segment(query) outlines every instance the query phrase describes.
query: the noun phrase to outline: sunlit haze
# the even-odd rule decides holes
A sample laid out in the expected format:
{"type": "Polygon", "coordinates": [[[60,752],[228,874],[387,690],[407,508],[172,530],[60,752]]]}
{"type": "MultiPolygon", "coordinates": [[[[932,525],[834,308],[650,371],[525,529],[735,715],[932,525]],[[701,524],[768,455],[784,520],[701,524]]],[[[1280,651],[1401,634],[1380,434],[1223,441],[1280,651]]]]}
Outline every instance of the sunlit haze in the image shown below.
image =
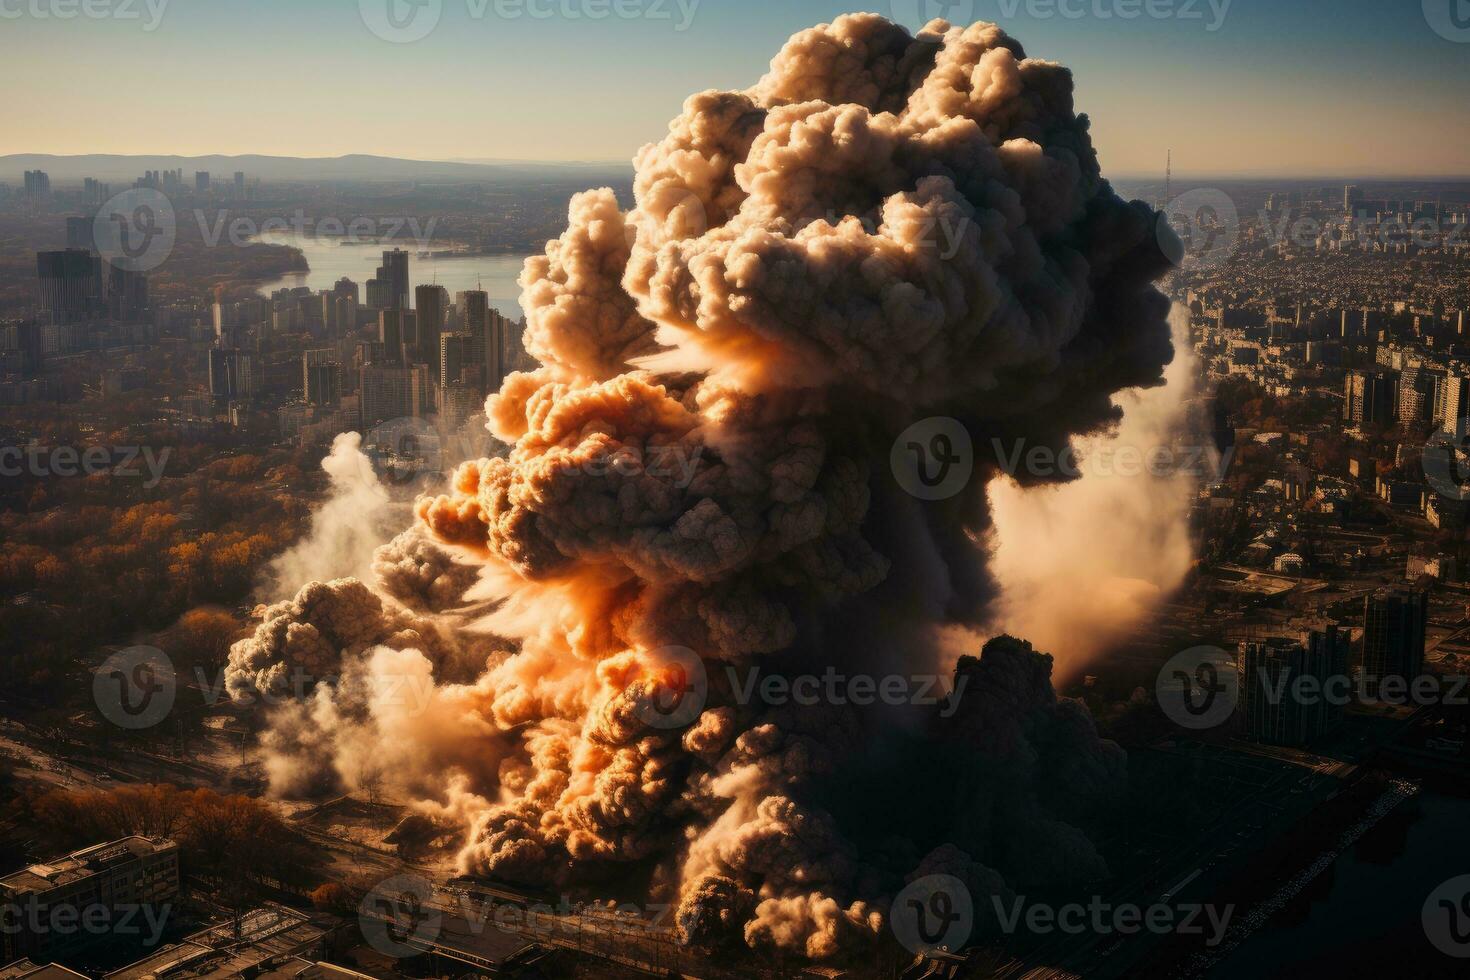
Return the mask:
{"type": "MultiPolygon", "coordinates": [[[[787,35],[844,11],[842,4],[814,0],[762,3],[732,0],[620,0],[640,17],[564,18],[565,0],[432,0],[441,13],[436,27],[420,40],[393,44],[370,33],[356,2],[341,0],[130,0],[137,19],[15,16],[41,0],[6,0],[0,84],[13,93],[43,77],[45,97],[8,105],[0,143],[2,153],[263,154],[312,157],[362,153],[430,160],[482,158],[624,161],[658,133],[690,91],[748,86],[787,35]]],[[[1470,172],[1470,65],[1461,46],[1433,32],[1417,2],[1361,0],[1149,0],[1170,17],[1128,16],[1141,2],[1021,0],[899,0],[872,8],[916,25],[928,16],[995,20],[1033,52],[1074,69],[1104,167],[1114,175],[1155,175],[1172,146],[1177,173],[1210,175],[1462,175],[1470,172]]]]}

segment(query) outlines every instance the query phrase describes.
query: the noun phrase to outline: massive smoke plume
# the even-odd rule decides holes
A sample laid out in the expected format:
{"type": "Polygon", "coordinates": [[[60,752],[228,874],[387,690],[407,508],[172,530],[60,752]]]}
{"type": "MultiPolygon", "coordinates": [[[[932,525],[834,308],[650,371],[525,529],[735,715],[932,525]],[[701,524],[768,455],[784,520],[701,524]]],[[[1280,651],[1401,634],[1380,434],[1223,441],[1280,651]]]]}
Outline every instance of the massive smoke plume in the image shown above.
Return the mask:
{"type": "Polygon", "coordinates": [[[234,649],[231,690],[248,697],[297,667],[326,676],[302,703],[278,711],[268,742],[282,786],[386,780],[441,824],[463,830],[462,869],[535,885],[671,893],[684,937],[828,959],[866,948],[882,931],[889,900],[907,879],[936,870],[962,877],[978,895],[1057,885],[1106,873],[1083,827],[1118,794],[1125,762],[1080,707],[1053,695],[1050,658],[1006,636],[956,664],[943,653],[946,630],[984,628],[995,592],[987,566],[992,439],[1054,448],[1117,424],[1114,392],[1158,383],[1171,353],[1153,211],[1118,199],[1102,176],[1065,67],[1031,58],[997,26],[931,23],[916,36],[875,15],[850,15],[794,36],[752,90],[694,94],[663,140],[639,152],[631,211],[604,188],[572,199],[568,230],[522,273],[527,349],[543,366],[511,377],[486,406],[490,429],[510,454],[462,464],[444,495],[418,503],[419,526],[376,561],[374,590],[352,580],[309,585],[234,649]],[[738,680],[754,667],[767,676],[956,673],[957,696],[943,706],[773,703],[742,696],[738,680]],[[943,501],[921,501],[900,489],[887,465],[895,436],[930,415],[960,420],[980,455],[968,489],[943,501]]]}
{"type": "Polygon", "coordinates": [[[1188,310],[1176,307],[1170,317],[1178,353],[1165,372],[1165,386],[1118,396],[1126,414],[1115,432],[1076,440],[1081,478],[1049,488],[1025,490],[1009,479],[998,479],[989,486],[997,538],[992,569],[1003,590],[997,605],[999,625],[1054,653],[1062,677],[1076,675],[1095,656],[1115,646],[1185,579],[1195,557],[1189,531],[1188,511],[1199,488],[1222,469],[1222,459],[1204,434],[1208,423],[1198,384],[1199,366],[1188,344],[1188,310]]]}

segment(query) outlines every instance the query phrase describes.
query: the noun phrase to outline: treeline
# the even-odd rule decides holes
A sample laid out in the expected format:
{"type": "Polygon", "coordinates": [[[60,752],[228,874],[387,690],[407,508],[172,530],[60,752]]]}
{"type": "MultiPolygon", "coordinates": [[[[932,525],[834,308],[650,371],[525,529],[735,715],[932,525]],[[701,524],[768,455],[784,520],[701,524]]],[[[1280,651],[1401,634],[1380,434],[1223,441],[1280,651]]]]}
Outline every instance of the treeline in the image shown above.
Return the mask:
{"type": "Polygon", "coordinates": [[[219,890],[236,890],[240,882],[266,890],[277,889],[304,894],[320,881],[321,863],[307,840],[285,823],[270,803],[240,795],[223,795],[208,789],[187,789],[161,783],[84,791],[52,791],[26,800],[30,824],[61,852],[131,835],[171,838],[179,843],[181,873],[219,890]]]}
{"type": "Polygon", "coordinates": [[[282,452],[219,458],[199,466],[184,476],[165,479],[142,499],[116,499],[119,478],[110,474],[49,479],[40,492],[65,499],[38,512],[0,512],[0,626],[0,652],[14,690],[34,697],[65,694],[68,670],[78,657],[103,644],[133,642],[143,635],[170,627],[186,612],[203,604],[232,608],[248,600],[261,565],[298,538],[309,516],[310,500],[299,488],[307,481],[299,464],[282,452]]]}

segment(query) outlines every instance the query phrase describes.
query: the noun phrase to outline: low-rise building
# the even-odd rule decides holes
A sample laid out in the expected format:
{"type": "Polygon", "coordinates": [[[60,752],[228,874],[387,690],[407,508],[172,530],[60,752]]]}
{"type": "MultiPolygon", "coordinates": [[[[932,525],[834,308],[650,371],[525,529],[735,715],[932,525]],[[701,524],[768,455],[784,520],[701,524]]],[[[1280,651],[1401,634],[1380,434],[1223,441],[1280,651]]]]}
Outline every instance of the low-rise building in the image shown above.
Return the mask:
{"type": "Polygon", "coordinates": [[[45,863],[35,864],[0,879],[0,953],[6,963],[24,957],[48,960],[111,933],[109,925],[126,913],[135,916],[141,907],[166,907],[179,893],[178,844],[168,839],[134,836],[86,848],[45,863]]]}

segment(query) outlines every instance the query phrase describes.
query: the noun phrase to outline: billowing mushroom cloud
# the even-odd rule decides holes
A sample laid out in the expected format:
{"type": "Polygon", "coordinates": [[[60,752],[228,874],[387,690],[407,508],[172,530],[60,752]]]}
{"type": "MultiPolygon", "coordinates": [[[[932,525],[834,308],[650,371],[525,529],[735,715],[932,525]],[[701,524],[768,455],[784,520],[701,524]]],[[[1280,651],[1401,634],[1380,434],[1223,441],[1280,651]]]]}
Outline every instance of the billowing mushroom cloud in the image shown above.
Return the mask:
{"type": "MultiPolygon", "coordinates": [[[[1031,58],[996,25],[932,23],[915,36],[876,15],[851,15],[795,35],[752,90],[694,94],[663,140],[639,152],[631,211],[604,188],[572,199],[569,229],[522,273],[527,349],[543,366],[511,377],[486,406],[490,429],[510,453],[461,465],[447,494],[418,502],[420,526],[453,561],[434,557],[420,538],[379,560],[386,624],[343,623],[343,669],[273,734],[288,754],[294,733],[344,783],[370,758],[431,817],[464,828],[463,870],[541,886],[618,888],[676,895],[682,936],[707,947],[729,942],[823,959],[865,948],[882,930],[889,900],[912,877],[936,868],[965,879],[979,896],[1095,878],[1106,871],[1084,828],[1119,792],[1125,761],[1081,707],[1053,695],[1050,658],[1007,636],[988,643],[981,657],[943,663],[941,631],[985,625],[988,605],[986,481],[999,470],[993,444],[1051,447],[1116,424],[1115,392],[1158,383],[1171,352],[1153,210],[1119,199],[1102,176],[1065,67],[1031,58]],[[926,417],[952,417],[967,428],[978,457],[964,492],[933,502],[903,492],[888,465],[895,437],[926,417]],[[417,617],[449,606],[456,560],[479,570],[471,599],[500,601],[480,627],[507,640],[470,679],[443,677],[445,639],[409,644],[417,617]],[[859,698],[859,681],[932,676],[954,684],[947,700],[859,698]],[[820,680],[820,698],[782,697],[772,678],[820,680]],[[399,676],[414,679],[416,711],[381,693],[399,676]]],[[[285,606],[235,651],[241,685],[268,681],[297,657],[316,663],[329,636],[311,625],[312,610],[347,588],[331,582],[285,606]]]]}

